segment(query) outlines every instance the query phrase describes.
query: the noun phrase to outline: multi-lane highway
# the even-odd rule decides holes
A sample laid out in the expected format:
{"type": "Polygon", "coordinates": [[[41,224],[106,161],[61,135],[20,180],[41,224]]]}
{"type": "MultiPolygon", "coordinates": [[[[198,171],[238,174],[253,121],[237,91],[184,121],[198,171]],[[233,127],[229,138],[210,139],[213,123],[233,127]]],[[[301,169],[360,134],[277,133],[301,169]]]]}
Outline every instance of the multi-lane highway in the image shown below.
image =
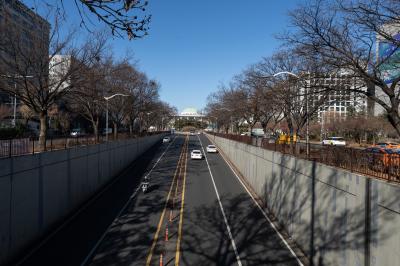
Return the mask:
{"type": "Polygon", "coordinates": [[[299,259],[269,221],[265,213],[256,202],[221,154],[207,154],[204,149],[210,142],[205,135],[176,135],[171,137],[171,142],[158,145],[150,150],[123,173],[63,226],[39,245],[32,248],[19,263],[23,265],[160,265],[160,261],[164,265],[302,265],[299,259]],[[194,149],[200,149],[206,156],[204,160],[190,160],[190,151],[194,149]],[[146,175],[150,180],[150,188],[146,194],[140,190],[140,183],[146,175]]]}

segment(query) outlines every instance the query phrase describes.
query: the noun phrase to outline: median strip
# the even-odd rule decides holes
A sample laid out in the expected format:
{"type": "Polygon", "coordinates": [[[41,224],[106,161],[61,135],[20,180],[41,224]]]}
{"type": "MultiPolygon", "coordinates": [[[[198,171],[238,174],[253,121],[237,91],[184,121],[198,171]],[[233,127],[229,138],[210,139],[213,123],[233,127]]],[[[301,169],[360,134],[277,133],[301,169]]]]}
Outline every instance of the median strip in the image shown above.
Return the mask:
{"type": "Polygon", "coordinates": [[[187,163],[187,158],[188,142],[186,142],[185,162],[184,167],[183,179],[182,188],[182,194],[181,203],[180,216],[178,232],[178,236],[176,248],[175,262],[175,266],[178,266],[179,264],[181,251],[180,250],[180,246],[182,237],[183,217],[184,204],[185,196],[186,183],[187,163]]]}
{"type": "Polygon", "coordinates": [[[153,239],[153,242],[146,260],[146,266],[147,266],[151,265],[152,259],[156,245],[157,245],[158,239],[164,220],[165,215],[167,210],[168,204],[170,201],[174,185],[177,181],[177,179],[179,176],[180,171],[181,173],[182,163],[184,160],[184,156],[186,152],[187,138],[185,140],[184,146],[181,152],[176,169],[174,175],[164,206],[157,228],[156,232],[153,239]]]}

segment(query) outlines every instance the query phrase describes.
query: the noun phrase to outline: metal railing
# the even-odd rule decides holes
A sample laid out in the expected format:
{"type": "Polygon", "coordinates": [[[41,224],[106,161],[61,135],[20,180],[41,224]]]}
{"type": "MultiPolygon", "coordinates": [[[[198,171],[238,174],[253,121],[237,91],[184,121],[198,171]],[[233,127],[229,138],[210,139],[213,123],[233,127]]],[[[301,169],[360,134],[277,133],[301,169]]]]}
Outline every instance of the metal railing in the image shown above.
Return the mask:
{"type": "MultiPolygon", "coordinates": [[[[0,158],[3,158],[22,155],[39,153],[41,152],[65,149],[78,146],[84,146],[98,144],[106,142],[106,135],[99,135],[96,139],[96,135],[86,135],[73,137],[68,135],[69,136],[64,136],[50,137],[46,139],[45,145],[39,145],[39,141],[37,137],[24,138],[4,139],[0,139],[0,158]]],[[[114,141],[118,140],[131,139],[163,133],[164,132],[159,131],[155,132],[152,132],[136,134],[123,133],[119,133],[116,137],[110,134],[108,137],[108,141],[114,141]]]]}
{"type": "Polygon", "coordinates": [[[269,150],[291,155],[299,158],[322,163],[331,166],[345,169],[354,172],[387,180],[389,181],[400,182],[400,153],[389,153],[382,149],[377,148],[374,152],[364,149],[315,144],[310,144],[310,152],[307,156],[306,149],[306,144],[298,142],[291,145],[289,144],[279,144],[268,139],[246,136],[242,136],[218,133],[210,133],[213,135],[260,147],[269,150]]]}

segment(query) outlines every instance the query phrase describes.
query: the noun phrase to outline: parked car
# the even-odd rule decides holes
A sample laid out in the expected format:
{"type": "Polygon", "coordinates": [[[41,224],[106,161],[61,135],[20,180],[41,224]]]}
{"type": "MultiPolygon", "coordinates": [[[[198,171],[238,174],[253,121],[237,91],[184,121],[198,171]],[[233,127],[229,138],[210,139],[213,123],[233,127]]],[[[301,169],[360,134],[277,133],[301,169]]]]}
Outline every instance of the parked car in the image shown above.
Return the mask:
{"type": "Polygon", "coordinates": [[[367,163],[369,168],[374,170],[377,171],[383,171],[387,172],[389,168],[393,170],[394,168],[399,169],[400,157],[399,152],[400,154],[400,149],[395,149],[376,146],[372,146],[365,149],[364,152],[366,152],[368,158],[366,163],[367,163]]]}
{"type": "Polygon", "coordinates": [[[112,128],[107,128],[109,129],[105,128],[102,130],[102,134],[104,135],[108,134],[112,134],[112,128]]]}
{"type": "Polygon", "coordinates": [[[400,148],[400,144],[391,142],[379,142],[381,143],[377,143],[376,142],[375,147],[388,148],[400,148]]]}
{"type": "Polygon", "coordinates": [[[258,137],[263,137],[264,135],[264,130],[261,128],[253,128],[251,132],[251,136],[258,137]]]}
{"type": "Polygon", "coordinates": [[[200,161],[203,157],[203,156],[200,150],[192,150],[191,155],[191,159],[200,159],[200,161]]]}
{"type": "Polygon", "coordinates": [[[206,147],[206,151],[209,153],[217,153],[218,151],[215,145],[209,145],[206,147]]]}
{"type": "Polygon", "coordinates": [[[71,130],[70,136],[75,137],[83,136],[84,135],[84,131],[82,129],[76,128],[78,129],[72,129],[72,132],[71,130]]]}
{"type": "Polygon", "coordinates": [[[167,143],[170,142],[170,138],[168,137],[164,137],[163,139],[163,143],[167,143]]]}
{"type": "Polygon", "coordinates": [[[343,137],[330,137],[326,139],[325,138],[322,142],[322,145],[326,145],[339,146],[345,146],[346,144],[346,143],[343,137]]]}

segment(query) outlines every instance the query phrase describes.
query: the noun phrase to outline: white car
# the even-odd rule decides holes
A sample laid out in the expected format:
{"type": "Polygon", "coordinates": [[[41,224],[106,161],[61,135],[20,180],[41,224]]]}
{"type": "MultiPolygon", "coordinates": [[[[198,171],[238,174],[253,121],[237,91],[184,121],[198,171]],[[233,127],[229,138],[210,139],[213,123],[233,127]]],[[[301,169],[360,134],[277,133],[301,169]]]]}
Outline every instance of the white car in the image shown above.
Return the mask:
{"type": "Polygon", "coordinates": [[[191,155],[191,159],[200,159],[200,161],[203,157],[203,156],[200,150],[192,150],[191,155]]]}
{"type": "Polygon", "coordinates": [[[326,145],[339,146],[345,146],[346,144],[346,143],[343,137],[330,137],[326,139],[325,138],[322,142],[322,145],[326,145]]]}
{"type": "Polygon", "coordinates": [[[216,146],[214,145],[209,145],[206,147],[206,151],[209,153],[217,153],[218,152],[216,146]]]}
{"type": "Polygon", "coordinates": [[[164,137],[163,139],[163,143],[167,143],[170,142],[170,138],[168,137],[164,137]]]}

